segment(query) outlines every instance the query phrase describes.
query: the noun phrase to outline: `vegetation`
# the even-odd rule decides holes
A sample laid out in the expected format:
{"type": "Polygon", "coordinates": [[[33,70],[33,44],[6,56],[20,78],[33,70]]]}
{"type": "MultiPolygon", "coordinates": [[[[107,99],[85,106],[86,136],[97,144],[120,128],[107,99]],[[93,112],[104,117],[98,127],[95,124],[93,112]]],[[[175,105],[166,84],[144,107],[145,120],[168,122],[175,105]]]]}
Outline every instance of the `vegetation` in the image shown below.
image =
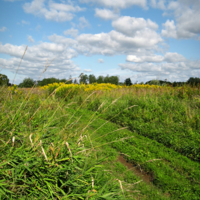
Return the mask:
{"type": "MultiPolygon", "coordinates": [[[[81,114],[90,112],[96,112],[99,118],[111,121],[123,127],[128,127],[130,131],[118,134],[116,133],[110,134],[100,141],[104,142],[108,142],[125,137],[134,137],[127,140],[113,143],[112,145],[116,150],[125,154],[127,160],[146,172],[151,175],[153,184],[164,193],[169,194],[172,199],[197,199],[200,194],[199,186],[200,176],[200,166],[199,162],[200,158],[200,110],[200,93],[199,88],[187,86],[174,88],[152,85],[140,85],[136,84],[129,87],[125,86],[110,90],[102,90],[93,97],[84,108],[85,110],[81,114]],[[114,104],[111,103],[118,99],[114,104]]],[[[73,101],[83,102],[80,100],[84,95],[83,89],[81,95],[74,96],[73,101]]],[[[82,85],[75,87],[96,87],[96,91],[102,84],[87,86],[82,85]]],[[[94,130],[98,126],[93,126],[94,130]]],[[[101,125],[106,122],[103,121],[101,125]]],[[[96,135],[93,139],[95,140],[96,135]]],[[[70,99],[65,100],[70,101],[70,99]]]]}
{"type": "Polygon", "coordinates": [[[0,87],[0,122],[0,199],[7,199],[120,199],[193,199],[199,199],[200,191],[200,92],[198,84],[190,84],[179,87],[174,87],[157,83],[148,84],[120,85],[108,83],[76,84],[54,83],[41,87],[24,90],[19,88],[15,85],[9,88],[0,87]],[[121,162],[122,155],[125,160],[121,162]]]}
{"type": "Polygon", "coordinates": [[[0,117],[0,175],[0,199],[82,199],[125,199],[119,183],[113,175],[106,171],[102,163],[106,159],[101,156],[97,156],[93,151],[85,149],[91,148],[90,138],[81,131],[84,127],[87,130],[86,124],[82,124],[72,117],[74,113],[70,116],[68,111],[70,104],[66,104],[62,101],[58,101],[50,96],[46,97],[45,92],[39,93],[33,89],[20,93],[15,92],[13,93],[6,88],[2,87],[0,93],[2,94],[0,101],[1,108],[0,117]]]}
{"type": "Polygon", "coordinates": [[[30,88],[34,86],[34,80],[30,78],[25,78],[22,83],[19,84],[19,87],[22,88],[30,88]]]}
{"type": "Polygon", "coordinates": [[[131,79],[129,78],[127,78],[124,83],[126,86],[131,86],[132,84],[131,79]]]}
{"type": "Polygon", "coordinates": [[[9,80],[7,76],[3,74],[0,74],[0,86],[4,86],[2,85],[7,86],[9,84],[9,80]]]}

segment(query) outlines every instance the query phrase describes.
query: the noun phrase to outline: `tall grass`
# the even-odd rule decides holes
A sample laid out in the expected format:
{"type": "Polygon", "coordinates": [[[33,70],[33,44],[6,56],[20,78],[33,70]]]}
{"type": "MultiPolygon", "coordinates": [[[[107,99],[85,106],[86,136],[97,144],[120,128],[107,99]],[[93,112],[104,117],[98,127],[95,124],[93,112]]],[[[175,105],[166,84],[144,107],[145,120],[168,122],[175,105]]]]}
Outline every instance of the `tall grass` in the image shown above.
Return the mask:
{"type": "Polygon", "coordinates": [[[89,138],[89,135],[83,139],[80,129],[82,129],[78,121],[73,119],[73,115],[69,116],[68,111],[70,104],[64,104],[63,101],[58,101],[52,98],[45,98],[45,94],[39,94],[32,92],[27,95],[23,93],[19,94],[14,94],[7,99],[9,91],[7,87],[0,88],[3,92],[1,94],[0,107],[5,107],[0,114],[0,144],[0,191],[1,199],[20,199],[22,198],[33,199],[105,199],[109,198],[116,199],[122,199],[124,198],[120,188],[119,182],[115,181],[113,177],[103,170],[102,159],[94,155],[94,147],[86,153],[81,153],[77,154],[77,152],[82,151],[86,148],[92,147],[92,142],[89,138]]]}

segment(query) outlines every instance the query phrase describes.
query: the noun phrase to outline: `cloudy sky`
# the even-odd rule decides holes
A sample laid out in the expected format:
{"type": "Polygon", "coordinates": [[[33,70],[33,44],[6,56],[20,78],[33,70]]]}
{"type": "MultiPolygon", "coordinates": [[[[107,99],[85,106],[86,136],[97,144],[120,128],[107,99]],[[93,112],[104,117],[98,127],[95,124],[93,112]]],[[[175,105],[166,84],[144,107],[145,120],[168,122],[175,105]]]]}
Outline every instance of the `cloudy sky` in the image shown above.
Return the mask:
{"type": "Polygon", "coordinates": [[[0,73],[7,75],[11,83],[17,70],[16,83],[20,83],[24,78],[29,77],[37,80],[44,69],[46,63],[51,63],[47,70],[41,78],[55,77],[60,79],[62,78],[77,77],[80,73],[93,74],[97,76],[102,75],[118,75],[121,82],[130,77],[133,83],[137,81],[144,82],[153,79],[157,79],[173,81],[185,81],[192,77],[200,77],[200,0],[25,0],[0,0],[0,73]],[[19,68],[20,60],[28,44],[28,48],[19,68]]]}

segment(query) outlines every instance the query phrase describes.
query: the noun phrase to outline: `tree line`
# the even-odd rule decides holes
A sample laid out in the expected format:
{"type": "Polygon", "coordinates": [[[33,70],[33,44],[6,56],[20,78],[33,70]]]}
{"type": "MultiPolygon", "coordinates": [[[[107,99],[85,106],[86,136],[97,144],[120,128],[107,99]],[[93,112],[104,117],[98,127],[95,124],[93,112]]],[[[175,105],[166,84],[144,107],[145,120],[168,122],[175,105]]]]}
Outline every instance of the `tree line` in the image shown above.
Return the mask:
{"type": "MultiPolygon", "coordinates": [[[[72,78],[71,76],[67,79],[48,78],[44,78],[43,80],[39,81],[34,81],[34,80],[30,78],[26,78],[17,86],[22,88],[24,88],[22,87],[28,88],[32,87],[34,84],[38,86],[44,86],[49,84],[62,82],[68,84],[82,84],[80,83],[86,84],[99,83],[97,84],[104,83],[109,83],[117,85],[125,85],[129,86],[133,85],[130,78],[126,78],[124,82],[119,82],[119,77],[117,76],[108,76],[110,75],[104,76],[101,75],[97,77],[95,75],[91,74],[89,75],[81,73],[79,77],[77,78],[72,78]]],[[[144,84],[157,85],[170,85],[174,87],[178,86],[182,86],[186,84],[188,84],[194,86],[200,85],[200,78],[195,77],[191,77],[185,82],[170,82],[166,80],[165,81],[161,80],[154,80],[148,81],[144,84]]],[[[9,86],[13,85],[9,82],[8,76],[4,75],[5,74],[0,74],[0,86],[4,85],[9,86]]]]}

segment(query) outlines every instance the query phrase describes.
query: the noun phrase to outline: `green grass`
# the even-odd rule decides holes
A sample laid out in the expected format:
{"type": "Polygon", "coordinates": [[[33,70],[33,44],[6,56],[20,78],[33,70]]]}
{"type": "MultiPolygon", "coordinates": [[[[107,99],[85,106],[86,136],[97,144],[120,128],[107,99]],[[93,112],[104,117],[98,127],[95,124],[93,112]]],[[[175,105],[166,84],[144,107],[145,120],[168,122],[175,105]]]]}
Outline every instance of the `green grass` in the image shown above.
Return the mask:
{"type": "Polygon", "coordinates": [[[192,88],[185,88],[186,94],[181,89],[173,91],[166,88],[160,89],[128,89],[114,90],[110,92],[97,92],[92,95],[86,94],[77,94],[71,99],[67,98],[63,99],[44,93],[35,90],[29,93],[8,93],[7,88],[1,87],[0,93],[0,199],[123,199],[199,199],[200,193],[200,166],[199,162],[200,154],[200,110],[199,91],[192,88]],[[151,177],[151,183],[144,180],[117,160],[119,153],[123,154],[125,159],[130,163],[135,170],[141,170],[151,177]]]}
{"type": "MultiPolygon", "coordinates": [[[[143,136],[139,135],[135,132],[129,130],[125,130],[117,131],[112,133],[112,131],[116,130],[116,125],[112,123],[106,123],[106,121],[98,118],[96,122],[95,120],[90,126],[91,130],[96,130],[103,124],[105,124],[102,128],[97,131],[94,135],[91,132],[91,137],[92,141],[98,141],[98,144],[93,148],[97,148],[106,143],[110,143],[110,146],[118,151],[123,153],[127,155],[126,157],[127,161],[131,162],[137,169],[141,168],[145,171],[152,176],[152,182],[156,187],[155,191],[159,189],[164,194],[170,194],[170,199],[198,199],[200,194],[200,188],[199,190],[200,180],[200,164],[178,153],[172,149],[167,148],[162,144],[143,136]],[[130,136],[134,136],[135,137],[126,140],[118,141],[122,138],[126,138],[130,136]],[[106,136],[105,137],[105,133],[111,133],[106,136]]],[[[86,119],[86,116],[91,116],[92,112],[86,110],[82,110],[79,114],[84,115],[84,119],[86,119]]],[[[133,183],[133,180],[129,182],[133,183]]]]}
{"type": "MultiPolygon", "coordinates": [[[[0,128],[0,199],[91,199],[123,199],[125,198],[115,177],[106,172],[102,163],[106,160],[102,158],[95,159],[94,152],[88,150],[87,154],[76,153],[85,149],[83,146],[78,146],[77,142],[80,137],[77,126],[74,130],[71,125],[74,121],[69,114],[67,110],[67,105],[54,99],[47,99],[44,95],[32,94],[26,98],[24,94],[18,95],[13,95],[9,94],[7,88],[0,88],[2,93],[0,105],[1,109],[0,116],[1,121],[0,128]]],[[[91,147],[89,143],[87,147],[91,147]]]]}

